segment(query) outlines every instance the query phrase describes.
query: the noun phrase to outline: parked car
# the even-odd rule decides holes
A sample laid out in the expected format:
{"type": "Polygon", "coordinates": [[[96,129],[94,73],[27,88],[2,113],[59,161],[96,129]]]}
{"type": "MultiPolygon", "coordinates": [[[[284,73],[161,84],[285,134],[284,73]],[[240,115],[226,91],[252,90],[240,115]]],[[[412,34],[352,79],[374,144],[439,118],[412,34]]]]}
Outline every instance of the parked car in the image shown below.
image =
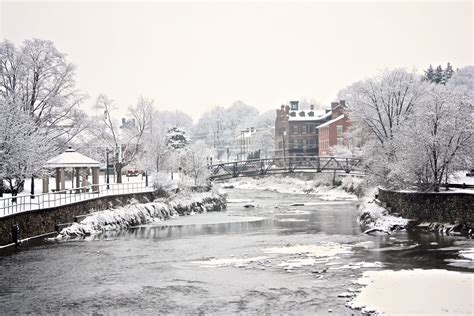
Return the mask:
{"type": "Polygon", "coordinates": [[[128,177],[134,177],[139,175],[140,174],[138,169],[132,168],[131,168],[127,170],[126,175],[128,177]]]}

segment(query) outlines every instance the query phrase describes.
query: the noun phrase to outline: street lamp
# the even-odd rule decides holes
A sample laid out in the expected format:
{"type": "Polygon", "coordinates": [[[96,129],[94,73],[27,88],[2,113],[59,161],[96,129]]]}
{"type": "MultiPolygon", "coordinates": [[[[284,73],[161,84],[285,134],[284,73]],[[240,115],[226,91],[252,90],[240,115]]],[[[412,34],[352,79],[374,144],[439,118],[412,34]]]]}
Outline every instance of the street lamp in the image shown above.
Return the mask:
{"type": "Polygon", "coordinates": [[[283,156],[285,160],[286,157],[286,150],[285,141],[286,131],[287,130],[283,131],[283,156]]]}
{"type": "Polygon", "coordinates": [[[109,151],[107,147],[106,152],[106,181],[107,187],[105,188],[109,189],[109,151]]]}

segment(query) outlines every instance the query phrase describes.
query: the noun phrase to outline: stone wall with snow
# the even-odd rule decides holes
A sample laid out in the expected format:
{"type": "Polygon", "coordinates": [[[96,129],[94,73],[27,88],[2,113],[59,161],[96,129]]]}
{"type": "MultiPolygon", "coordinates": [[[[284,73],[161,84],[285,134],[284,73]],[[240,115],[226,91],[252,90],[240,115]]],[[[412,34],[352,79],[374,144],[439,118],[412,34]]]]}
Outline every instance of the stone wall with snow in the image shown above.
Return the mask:
{"type": "Polygon", "coordinates": [[[18,224],[20,229],[20,238],[22,239],[37,236],[56,231],[57,224],[74,222],[76,217],[112,207],[127,205],[132,198],[142,203],[153,201],[156,197],[153,192],[147,192],[145,193],[134,193],[116,196],[105,196],[61,206],[44,209],[27,211],[7,216],[0,218],[0,245],[11,244],[11,233],[12,225],[18,224]]]}
{"type": "Polygon", "coordinates": [[[390,213],[397,213],[405,218],[425,221],[447,223],[461,223],[472,228],[474,227],[474,193],[452,192],[427,193],[419,192],[415,192],[393,191],[380,188],[378,198],[381,202],[386,203],[388,209],[390,213]]]}

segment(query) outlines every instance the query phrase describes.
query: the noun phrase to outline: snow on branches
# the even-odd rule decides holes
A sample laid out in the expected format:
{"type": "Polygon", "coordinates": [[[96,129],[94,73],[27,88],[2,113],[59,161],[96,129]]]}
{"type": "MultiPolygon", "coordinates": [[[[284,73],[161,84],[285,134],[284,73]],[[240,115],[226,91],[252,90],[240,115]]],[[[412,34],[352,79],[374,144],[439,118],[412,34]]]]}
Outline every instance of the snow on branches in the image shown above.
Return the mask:
{"type": "Polygon", "coordinates": [[[388,71],[375,78],[370,78],[354,84],[340,93],[340,97],[346,99],[354,131],[363,131],[364,143],[362,153],[373,180],[381,185],[398,188],[405,188],[415,185],[421,190],[431,190],[438,191],[443,179],[451,173],[472,163],[474,114],[472,92],[463,83],[472,81],[472,72],[462,72],[463,78],[458,80],[455,73],[447,85],[439,85],[423,81],[417,74],[398,69],[393,71],[388,71]]]}
{"type": "Polygon", "coordinates": [[[39,172],[41,167],[54,151],[51,143],[45,129],[37,127],[34,117],[27,113],[11,98],[6,98],[0,97],[0,179],[4,179],[8,182],[11,191],[16,194],[22,186],[25,179],[34,175],[39,172]]]}
{"type": "Polygon", "coordinates": [[[173,127],[168,130],[166,136],[166,142],[165,140],[167,147],[171,150],[176,150],[183,149],[187,145],[189,144],[189,140],[187,136],[185,131],[182,129],[177,127],[173,127]]]}

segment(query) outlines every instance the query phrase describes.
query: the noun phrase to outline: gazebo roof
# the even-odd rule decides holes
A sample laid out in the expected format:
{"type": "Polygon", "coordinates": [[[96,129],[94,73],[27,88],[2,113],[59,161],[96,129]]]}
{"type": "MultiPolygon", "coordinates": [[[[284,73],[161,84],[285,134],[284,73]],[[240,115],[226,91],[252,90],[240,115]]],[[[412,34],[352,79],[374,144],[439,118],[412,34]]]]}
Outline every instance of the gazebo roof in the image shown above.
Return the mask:
{"type": "Polygon", "coordinates": [[[45,167],[50,168],[87,167],[99,167],[100,163],[93,159],[79,153],[74,150],[70,146],[65,152],[57,156],[52,158],[46,162],[45,167]]]}

